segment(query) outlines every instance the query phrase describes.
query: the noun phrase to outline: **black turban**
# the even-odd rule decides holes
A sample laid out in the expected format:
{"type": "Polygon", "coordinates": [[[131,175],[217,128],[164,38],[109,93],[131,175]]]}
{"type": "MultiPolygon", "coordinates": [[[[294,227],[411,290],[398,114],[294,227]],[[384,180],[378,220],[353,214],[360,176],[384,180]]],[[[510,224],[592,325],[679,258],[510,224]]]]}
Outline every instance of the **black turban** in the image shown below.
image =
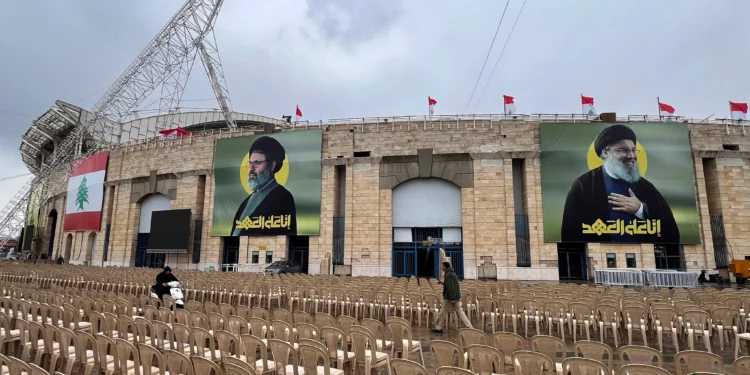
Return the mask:
{"type": "Polygon", "coordinates": [[[281,169],[285,156],[285,151],[283,147],[276,139],[266,136],[261,136],[253,142],[248,153],[259,152],[265,154],[268,162],[275,161],[276,165],[273,171],[274,174],[281,169]]]}
{"type": "Polygon", "coordinates": [[[630,140],[635,143],[636,141],[636,136],[633,130],[627,126],[622,124],[615,124],[604,129],[599,133],[595,140],[594,145],[597,156],[600,156],[604,148],[625,139],[630,140]]]}

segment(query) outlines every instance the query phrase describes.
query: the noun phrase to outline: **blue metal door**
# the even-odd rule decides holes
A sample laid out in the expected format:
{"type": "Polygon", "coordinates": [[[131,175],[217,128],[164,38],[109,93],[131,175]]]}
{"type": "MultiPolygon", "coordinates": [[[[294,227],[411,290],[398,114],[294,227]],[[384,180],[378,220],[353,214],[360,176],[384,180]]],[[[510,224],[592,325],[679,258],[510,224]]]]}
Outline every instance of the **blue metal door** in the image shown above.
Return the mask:
{"type": "Polygon", "coordinates": [[[412,238],[415,242],[393,242],[393,250],[392,273],[394,277],[408,277],[412,276],[423,277],[434,277],[440,274],[440,260],[439,251],[441,247],[445,250],[446,256],[451,258],[452,265],[458,277],[463,278],[464,273],[462,243],[434,244],[427,246],[422,243],[430,237],[435,238],[442,238],[442,228],[412,228],[412,238]],[[432,258],[429,267],[432,269],[425,269],[424,264],[420,263],[420,259],[424,260],[432,258]],[[418,271],[422,269],[421,273],[418,271]]]}

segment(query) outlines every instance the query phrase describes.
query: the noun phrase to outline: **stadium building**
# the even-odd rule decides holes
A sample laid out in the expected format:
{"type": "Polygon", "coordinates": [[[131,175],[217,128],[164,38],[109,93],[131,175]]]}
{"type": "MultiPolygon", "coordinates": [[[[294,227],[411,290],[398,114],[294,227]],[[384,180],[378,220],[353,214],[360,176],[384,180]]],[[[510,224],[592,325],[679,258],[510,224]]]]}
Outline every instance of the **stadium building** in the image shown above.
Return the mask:
{"type": "MultiPolygon", "coordinates": [[[[249,272],[261,272],[270,262],[290,258],[311,274],[333,273],[360,276],[434,276],[442,250],[462,277],[531,280],[564,280],[589,279],[597,268],[715,269],[750,253],[750,140],[742,126],[715,121],[711,123],[606,114],[594,122],[581,115],[492,115],[385,117],[294,124],[258,115],[235,113],[238,130],[228,130],[222,112],[190,112],[173,115],[180,134],[161,137],[155,130],[161,116],[131,119],[110,136],[115,148],[73,163],[72,172],[62,171],[53,177],[69,183],[39,185],[32,193],[21,248],[35,257],[57,258],[61,254],[69,263],[108,266],[162,267],[249,272]],[[629,165],[635,176],[623,186],[614,166],[629,165]],[[619,191],[630,212],[614,210],[609,193],[619,191]],[[46,186],[63,186],[52,192],[42,192],[46,186]]],[[[90,115],[87,111],[60,101],[32,125],[23,138],[20,150],[27,166],[34,173],[53,152],[58,142],[90,115]]]]}

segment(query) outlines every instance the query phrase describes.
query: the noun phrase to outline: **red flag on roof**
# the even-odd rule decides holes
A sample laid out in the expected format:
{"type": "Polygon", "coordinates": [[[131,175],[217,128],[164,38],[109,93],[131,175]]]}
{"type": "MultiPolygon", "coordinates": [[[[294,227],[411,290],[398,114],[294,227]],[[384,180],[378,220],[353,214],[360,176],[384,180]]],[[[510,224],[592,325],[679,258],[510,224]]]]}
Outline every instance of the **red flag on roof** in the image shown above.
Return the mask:
{"type": "Polygon", "coordinates": [[[180,127],[176,127],[178,128],[171,129],[167,129],[159,131],[160,135],[167,137],[168,136],[172,137],[189,136],[191,133],[187,131],[180,127]]]}
{"type": "Polygon", "coordinates": [[[674,115],[675,111],[675,109],[673,106],[663,103],[660,102],[659,105],[660,116],[670,116],[674,115]]]}
{"type": "Polygon", "coordinates": [[[729,101],[730,106],[731,118],[734,120],[745,120],[748,110],[748,103],[738,103],[729,101]]]}
{"type": "Polygon", "coordinates": [[[512,115],[516,114],[516,110],[513,96],[503,95],[504,105],[504,113],[507,115],[512,115]]]}
{"type": "Polygon", "coordinates": [[[298,105],[296,108],[296,115],[297,117],[301,117],[303,116],[301,111],[298,105]]]}
{"type": "Polygon", "coordinates": [[[432,106],[433,105],[437,104],[437,101],[429,96],[428,97],[428,105],[432,106]]]}

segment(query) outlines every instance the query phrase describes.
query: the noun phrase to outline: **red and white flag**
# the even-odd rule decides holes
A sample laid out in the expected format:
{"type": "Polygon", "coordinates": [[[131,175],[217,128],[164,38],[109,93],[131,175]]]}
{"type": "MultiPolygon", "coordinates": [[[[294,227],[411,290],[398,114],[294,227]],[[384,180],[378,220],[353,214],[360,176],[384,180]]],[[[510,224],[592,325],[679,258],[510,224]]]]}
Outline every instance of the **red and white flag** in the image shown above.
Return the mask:
{"type": "Polygon", "coordinates": [[[109,152],[100,152],[87,158],[73,161],[73,165],[67,188],[66,210],[64,221],[64,231],[99,231],[101,227],[102,208],[104,193],[104,186],[109,152]]]}
{"type": "Polygon", "coordinates": [[[660,116],[671,117],[669,116],[674,116],[675,110],[676,109],[672,106],[661,102],[658,103],[659,106],[660,116]]]}
{"type": "Polygon", "coordinates": [[[433,115],[434,111],[434,105],[438,104],[437,103],[437,101],[429,96],[428,97],[428,105],[429,115],[433,115]]]}
{"type": "Polygon", "coordinates": [[[176,127],[178,128],[171,129],[167,129],[159,131],[160,137],[180,137],[189,136],[191,133],[187,131],[180,127],[176,127]]]}
{"type": "Polygon", "coordinates": [[[597,114],[594,107],[594,98],[581,95],[582,113],[585,115],[592,117],[596,117],[598,115],[597,114]]]}
{"type": "Polygon", "coordinates": [[[297,117],[301,117],[303,116],[301,111],[298,105],[297,105],[295,114],[296,114],[297,117]]]}
{"type": "Polygon", "coordinates": [[[741,103],[733,102],[729,101],[731,116],[732,120],[746,120],[746,116],[748,111],[748,103],[741,103]]]}
{"type": "Polygon", "coordinates": [[[504,113],[507,115],[511,115],[516,114],[516,110],[515,106],[514,97],[506,95],[503,95],[504,103],[504,113]]]}

